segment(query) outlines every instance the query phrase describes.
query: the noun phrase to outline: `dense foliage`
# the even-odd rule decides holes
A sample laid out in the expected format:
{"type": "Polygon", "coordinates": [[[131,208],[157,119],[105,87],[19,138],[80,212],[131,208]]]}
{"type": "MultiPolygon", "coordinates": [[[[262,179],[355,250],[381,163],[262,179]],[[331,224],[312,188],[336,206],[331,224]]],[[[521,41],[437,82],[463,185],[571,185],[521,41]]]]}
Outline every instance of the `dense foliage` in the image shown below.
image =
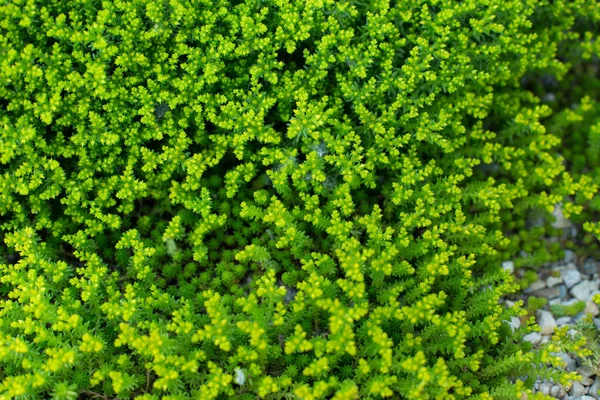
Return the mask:
{"type": "MultiPolygon", "coordinates": [[[[516,398],[540,377],[569,380],[552,352],[568,345],[565,332],[536,352],[519,338],[532,326],[511,330],[507,321],[524,310],[499,306],[498,299],[518,287],[499,262],[515,255],[524,239],[535,255],[520,264],[540,264],[553,256],[540,239],[549,227],[524,224],[530,212],[548,217],[559,202],[566,217],[598,208],[598,175],[584,169],[582,158],[594,159],[600,145],[597,72],[584,72],[597,65],[600,7],[596,0],[337,1],[117,0],[10,0],[0,4],[0,333],[0,399],[91,397],[153,399],[221,398],[376,399],[516,398]],[[569,82],[587,82],[581,92],[568,92],[569,82]],[[566,85],[551,98],[546,82],[566,85]]],[[[599,228],[588,221],[590,235],[599,228]]],[[[600,158],[587,168],[599,168],[600,158]]]]}

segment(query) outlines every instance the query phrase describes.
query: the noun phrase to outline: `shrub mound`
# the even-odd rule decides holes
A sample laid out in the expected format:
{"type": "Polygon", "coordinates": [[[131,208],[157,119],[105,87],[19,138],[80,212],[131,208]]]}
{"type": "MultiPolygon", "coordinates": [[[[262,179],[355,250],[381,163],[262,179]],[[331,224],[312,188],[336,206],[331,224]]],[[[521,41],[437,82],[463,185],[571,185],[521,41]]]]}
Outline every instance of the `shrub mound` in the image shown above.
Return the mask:
{"type": "MultiPolygon", "coordinates": [[[[524,239],[537,252],[522,264],[545,262],[555,254],[540,241],[551,226],[526,227],[526,216],[533,211],[548,216],[560,202],[566,218],[589,208],[598,182],[580,168],[571,176],[559,152],[561,139],[585,147],[586,126],[569,117],[563,103],[544,101],[547,81],[561,82],[577,68],[596,61],[600,8],[594,0],[341,1],[325,0],[290,1],[10,0],[0,5],[0,240],[0,398],[256,399],[516,398],[539,377],[562,381],[574,377],[545,364],[561,365],[551,353],[566,346],[565,335],[535,351],[520,339],[532,324],[511,331],[508,320],[525,312],[518,305],[506,310],[497,300],[518,287],[499,262],[517,254],[524,239]]],[[[591,139],[598,145],[598,124],[590,124],[591,139]]]]}

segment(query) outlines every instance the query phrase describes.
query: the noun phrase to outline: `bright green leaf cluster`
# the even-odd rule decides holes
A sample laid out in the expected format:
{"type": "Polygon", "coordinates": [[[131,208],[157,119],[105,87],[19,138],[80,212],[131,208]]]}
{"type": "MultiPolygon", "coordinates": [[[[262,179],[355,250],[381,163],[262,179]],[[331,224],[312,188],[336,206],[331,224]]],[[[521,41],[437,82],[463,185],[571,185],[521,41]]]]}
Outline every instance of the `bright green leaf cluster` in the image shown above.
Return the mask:
{"type": "Polygon", "coordinates": [[[596,99],[578,92],[582,106],[571,109],[544,101],[545,91],[526,83],[583,76],[596,88],[599,80],[582,70],[597,61],[600,9],[596,0],[533,0],[399,1],[169,0],[64,1],[14,0],[0,4],[0,259],[0,399],[114,397],[143,400],[200,398],[405,399],[517,398],[539,377],[564,381],[572,375],[539,367],[545,363],[561,364],[549,354],[567,344],[553,343],[535,351],[518,339],[529,327],[513,332],[505,321],[523,311],[499,306],[499,298],[518,289],[511,276],[498,267],[501,260],[515,256],[524,240],[533,258],[519,263],[539,264],[550,257],[538,240],[548,229],[525,227],[526,216],[534,211],[548,217],[560,202],[568,215],[586,214],[600,183],[580,167],[568,171],[564,159],[581,166],[576,155],[556,154],[560,144],[573,140],[558,128],[580,131],[593,152],[600,144],[596,99]]]}

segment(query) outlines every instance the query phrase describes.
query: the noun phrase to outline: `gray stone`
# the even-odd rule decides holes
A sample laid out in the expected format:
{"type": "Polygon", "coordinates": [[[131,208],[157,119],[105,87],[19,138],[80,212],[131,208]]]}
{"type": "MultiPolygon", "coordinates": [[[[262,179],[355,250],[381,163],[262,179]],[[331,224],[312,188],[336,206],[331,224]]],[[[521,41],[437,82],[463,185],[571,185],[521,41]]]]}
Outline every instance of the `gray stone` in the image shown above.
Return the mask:
{"type": "Polygon", "coordinates": [[[566,265],[565,269],[568,270],[578,270],[578,269],[575,263],[571,262],[568,262],[566,265]]]}
{"type": "Polygon", "coordinates": [[[591,275],[597,273],[598,271],[598,265],[595,260],[589,258],[584,261],[583,266],[584,272],[591,275]]]}
{"type": "Polygon", "coordinates": [[[565,250],[564,251],[564,260],[566,263],[570,263],[575,262],[576,257],[574,252],[571,250],[567,249],[565,250]]]}
{"type": "Polygon", "coordinates": [[[589,396],[585,395],[581,396],[579,396],[570,398],[570,400],[595,400],[594,397],[589,396]]]}
{"type": "Polygon", "coordinates": [[[538,323],[541,328],[541,335],[548,335],[552,334],[554,330],[557,326],[555,319],[549,311],[541,310],[538,316],[538,323]]]}
{"type": "Polygon", "coordinates": [[[510,261],[506,261],[502,262],[502,267],[503,269],[508,271],[511,273],[515,272],[514,271],[514,262],[509,260],[510,261]]]}
{"type": "Polygon", "coordinates": [[[598,316],[600,313],[600,311],[597,304],[592,300],[587,300],[586,305],[584,312],[586,314],[590,314],[594,317],[598,316]]]}
{"type": "Polygon", "coordinates": [[[560,203],[556,205],[554,210],[552,214],[555,218],[555,222],[552,222],[552,227],[556,228],[557,229],[570,229],[572,225],[570,221],[564,217],[563,213],[562,212],[562,203],[560,203]]]}
{"type": "Polygon", "coordinates": [[[559,298],[561,297],[549,300],[549,303],[548,303],[550,306],[556,304],[560,304],[561,302],[561,298],[559,298]]]}
{"type": "Polygon", "coordinates": [[[542,339],[540,343],[540,344],[544,344],[549,342],[551,340],[551,336],[549,335],[545,335],[541,337],[543,338],[542,339]]]}
{"type": "Polygon", "coordinates": [[[568,316],[563,316],[565,317],[561,317],[556,320],[557,326],[560,326],[558,327],[571,323],[572,317],[568,316]]]}
{"type": "Polygon", "coordinates": [[[596,373],[596,372],[586,365],[580,367],[576,370],[582,377],[586,378],[589,378],[597,374],[596,373]]]}
{"type": "Polygon", "coordinates": [[[537,280],[536,282],[532,283],[530,287],[528,288],[530,292],[538,291],[545,288],[546,286],[546,282],[542,280],[537,280]]]}
{"type": "Polygon", "coordinates": [[[547,287],[543,289],[535,291],[535,292],[531,293],[537,297],[540,297],[548,299],[552,299],[557,298],[560,296],[560,291],[559,287],[555,286],[556,287],[547,287]]]}
{"type": "Polygon", "coordinates": [[[575,381],[577,382],[574,382],[569,393],[572,397],[577,397],[582,396],[587,394],[588,389],[581,384],[582,383],[575,381]]]}
{"type": "Polygon", "coordinates": [[[510,326],[512,331],[514,331],[520,327],[520,319],[517,317],[512,316],[509,322],[509,326],[510,326]]]}
{"type": "Polygon", "coordinates": [[[571,338],[573,338],[579,333],[576,329],[572,328],[567,331],[567,334],[571,336],[571,338]]]}
{"type": "Polygon", "coordinates": [[[544,394],[545,395],[549,395],[552,387],[552,383],[546,381],[541,383],[538,389],[538,391],[544,394]]]}
{"type": "Polygon", "coordinates": [[[557,352],[553,353],[550,353],[553,355],[561,358],[564,363],[566,364],[565,367],[566,371],[574,371],[577,367],[577,362],[566,354],[567,353],[561,352],[557,352]]]}
{"type": "Polygon", "coordinates": [[[598,398],[598,393],[600,389],[600,376],[596,376],[596,377],[588,392],[589,395],[598,398]]]}
{"type": "Polygon", "coordinates": [[[587,387],[592,385],[594,381],[593,379],[584,377],[580,381],[582,385],[587,387]]]}
{"type": "Polygon", "coordinates": [[[285,302],[288,303],[292,301],[295,297],[297,293],[297,289],[293,287],[289,287],[285,286],[286,290],[286,293],[284,297],[285,302]]]}
{"type": "Polygon", "coordinates": [[[237,368],[234,370],[236,374],[235,381],[235,383],[241,386],[242,385],[245,383],[246,377],[245,373],[239,368],[237,368]]]}
{"type": "Polygon", "coordinates": [[[542,335],[540,333],[536,332],[533,332],[526,335],[522,338],[526,341],[530,342],[534,345],[538,344],[542,339],[542,335]]]}
{"type": "Polygon", "coordinates": [[[551,288],[560,284],[563,283],[563,279],[561,277],[557,277],[551,276],[547,278],[546,283],[547,287],[551,288]]]}
{"type": "Polygon", "coordinates": [[[581,282],[581,274],[578,270],[574,269],[570,269],[563,271],[562,276],[562,277],[567,288],[570,288],[581,282]]]}
{"type": "Polygon", "coordinates": [[[579,302],[580,302],[580,300],[573,298],[572,298],[560,303],[565,306],[570,306],[579,302]]]}
{"type": "Polygon", "coordinates": [[[593,318],[594,323],[596,327],[596,329],[600,330],[600,319],[598,318],[593,318]]]}
{"type": "Polygon", "coordinates": [[[561,295],[559,295],[561,299],[565,299],[567,297],[568,293],[568,291],[565,285],[563,284],[559,286],[560,294],[561,295]]]}
{"type": "Polygon", "coordinates": [[[551,390],[550,395],[556,398],[561,398],[568,394],[566,393],[564,388],[560,385],[557,384],[553,386],[551,390]]]}
{"type": "Polygon", "coordinates": [[[590,298],[593,292],[599,288],[596,283],[588,280],[589,281],[582,281],[570,289],[570,294],[578,300],[587,302],[590,298]]]}

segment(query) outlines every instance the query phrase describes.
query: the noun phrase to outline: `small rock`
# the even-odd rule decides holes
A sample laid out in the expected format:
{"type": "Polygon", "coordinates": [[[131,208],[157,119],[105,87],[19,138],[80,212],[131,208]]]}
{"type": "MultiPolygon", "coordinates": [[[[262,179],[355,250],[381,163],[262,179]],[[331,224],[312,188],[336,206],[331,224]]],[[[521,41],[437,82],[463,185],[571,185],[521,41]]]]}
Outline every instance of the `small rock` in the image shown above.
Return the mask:
{"type": "Polygon", "coordinates": [[[540,290],[545,288],[546,286],[546,282],[542,280],[539,280],[535,282],[528,288],[531,292],[540,290]]]}
{"type": "Polygon", "coordinates": [[[594,323],[596,327],[596,329],[600,330],[600,319],[598,318],[593,318],[594,323]]]}
{"type": "Polygon", "coordinates": [[[505,303],[507,308],[510,308],[514,306],[515,302],[510,300],[506,300],[505,303]]]}
{"type": "Polygon", "coordinates": [[[595,260],[589,258],[584,261],[583,266],[584,272],[591,275],[597,273],[598,271],[597,266],[598,266],[595,260]]]}
{"type": "Polygon", "coordinates": [[[551,389],[549,395],[555,398],[560,398],[564,396],[566,394],[560,385],[553,385],[551,389]]]}
{"type": "Polygon", "coordinates": [[[567,263],[571,263],[575,261],[576,257],[575,253],[571,250],[570,249],[566,249],[565,251],[564,249],[564,261],[567,263]]]}
{"type": "Polygon", "coordinates": [[[568,270],[578,270],[577,266],[572,262],[568,262],[566,265],[565,269],[568,270]]]}
{"type": "Polygon", "coordinates": [[[570,221],[564,217],[563,213],[562,212],[562,203],[560,203],[556,205],[554,210],[552,214],[555,218],[555,220],[552,224],[552,228],[553,227],[557,229],[570,229],[572,225],[570,221]]]}
{"type": "Polygon", "coordinates": [[[544,394],[545,395],[549,395],[552,387],[552,383],[550,382],[544,382],[540,384],[538,391],[544,394]]]}
{"type": "Polygon", "coordinates": [[[556,287],[549,287],[539,290],[538,290],[533,293],[531,293],[537,297],[540,297],[548,299],[552,299],[557,298],[560,296],[560,291],[559,287],[554,286],[556,287]]]}
{"type": "Polygon", "coordinates": [[[587,302],[591,298],[592,292],[597,291],[598,287],[596,283],[591,281],[583,281],[571,288],[570,293],[573,297],[577,298],[578,300],[587,302]]]}
{"type": "Polygon", "coordinates": [[[557,326],[560,326],[558,327],[571,323],[572,318],[569,316],[563,316],[565,317],[561,317],[556,320],[557,326]]]}
{"type": "Polygon", "coordinates": [[[597,304],[592,300],[587,300],[586,305],[584,312],[586,314],[590,314],[594,317],[598,316],[600,313],[600,311],[597,304]]]}
{"type": "Polygon", "coordinates": [[[585,366],[578,367],[576,371],[583,377],[585,378],[589,378],[597,374],[596,373],[596,372],[592,370],[589,366],[583,365],[585,366]]]}
{"type": "Polygon", "coordinates": [[[587,387],[592,385],[594,381],[590,378],[583,377],[581,381],[580,381],[582,385],[587,387]]]}
{"type": "Polygon", "coordinates": [[[530,342],[534,345],[538,344],[542,339],[542,335],[540,333],[536,332],[533,332],[526,335],[522,338],[526,341],[530,342]]]}
{"type": "Polygon", "coordinates": [[[237,368],[234,370],[236,374],[235,380],[235,384],[236,383],[241,386],[242,385],[245,383],[246,377],[244,373],[240,368],[237,368]]]}
{"type": "Polygon", "coordinates": [[[520,327],[520,319],[517,317],[512,316],[509,322],[509,326],[510,326],[512,331],[514,331],[520,327]]]}
{"type": "Polygon", "coordinates": [[[166,112],[170,110],[170,107],[166,104],[158,104],[160,105],[156,105],[155,108],[154,113],[157,118],[162,118],[166,112]]]}
{"type": "Polygon", "coordinates": [[[576,397],[582,396],[587,394],[587,388],[582,385],[582,384],[578,382],[574,382],[569,393],[571,396],[576,397]]]}
{"type": "Polygon", "coordinates": [[[552,353],[552,355],[560,357],[562,360],[566,365],[565,367],[566,371],[574,371],[577,367],[577,362],[566,354],[567,353],[561,352],[555,352],[557,353],[552,353]]]}
{"type": "Polygon", "coordinates": [[[568,291],[565,285],[563,284],[559,286],[560,293],[559,295],[561,299],[565,299],[567,296],[568,295],[568,291]]]}
{"type": "Polygon", "coordinates": [[[544,344],[549,342],[551,340],[551,336],[549,335],[545,335],[541,337],[543,338],[542,339],[540,343],[540,344],[544,344]]]}
{"type": "Polygon", "coordinates": [[[581,396],[573,397],[569,400],[595,400],[594,397],[589,396],[585,395],[581,396]]]}
{"type": "Polygon", "coordinates": [[[570,306],[572,305],[580,302],[580,300],[574,298],[570,298],[572,299],[567,300],[562,303],[561,304],[565,306],[570,306]]]}
{"type": "Polygon", "coordinates": [[[588,392],[589,395],[592,396],[598,397],[598,393],[600,389],[600,376],[596,376],[594,383],[591,386],[588,392]]]}
{"type": "Polygon", "coordinates": [[[539,321],[538,322],[541,328],[541,334],[548,335],[552,334],[554,330],[557,326],[555,319],[549,311],[541,310],[538,316],[539,321]]]}
{"type": "Polygon", "coordinates": [[[560,304],[561,302],[561,298],[559,297],[560,298],[551,299],[548,304],[551,306],[555,304],[560,304]]]}
{"type": "Polygon", "coordinates": [[[551,288],[560,284],[563,283],[563,278],[551,276],[547,278],[546,283],[547,287],[551,288]]]}
{"type": "Polygon", "coordinates": [[[572,328],[567,331],[567,334],[571,336],[571,338],[573,338],[579,333],[576,329],[572,328]]]}
{"type": "Polygon", "coordinates": [[[506,261],[502,262],[502,268],[509,271],[511,273],[515,272],[514,271],[514,262],[509,260],[510,261],[506,261]]]}
{"type": "Polygon", "coordinates": [[[565,271],[564,271],[562,275],[562,277],[567,288],[570,288],[574,286],[578,283],[581,282],[581,274],[578,270],[574,269],[569,269],[565,271]]]}

